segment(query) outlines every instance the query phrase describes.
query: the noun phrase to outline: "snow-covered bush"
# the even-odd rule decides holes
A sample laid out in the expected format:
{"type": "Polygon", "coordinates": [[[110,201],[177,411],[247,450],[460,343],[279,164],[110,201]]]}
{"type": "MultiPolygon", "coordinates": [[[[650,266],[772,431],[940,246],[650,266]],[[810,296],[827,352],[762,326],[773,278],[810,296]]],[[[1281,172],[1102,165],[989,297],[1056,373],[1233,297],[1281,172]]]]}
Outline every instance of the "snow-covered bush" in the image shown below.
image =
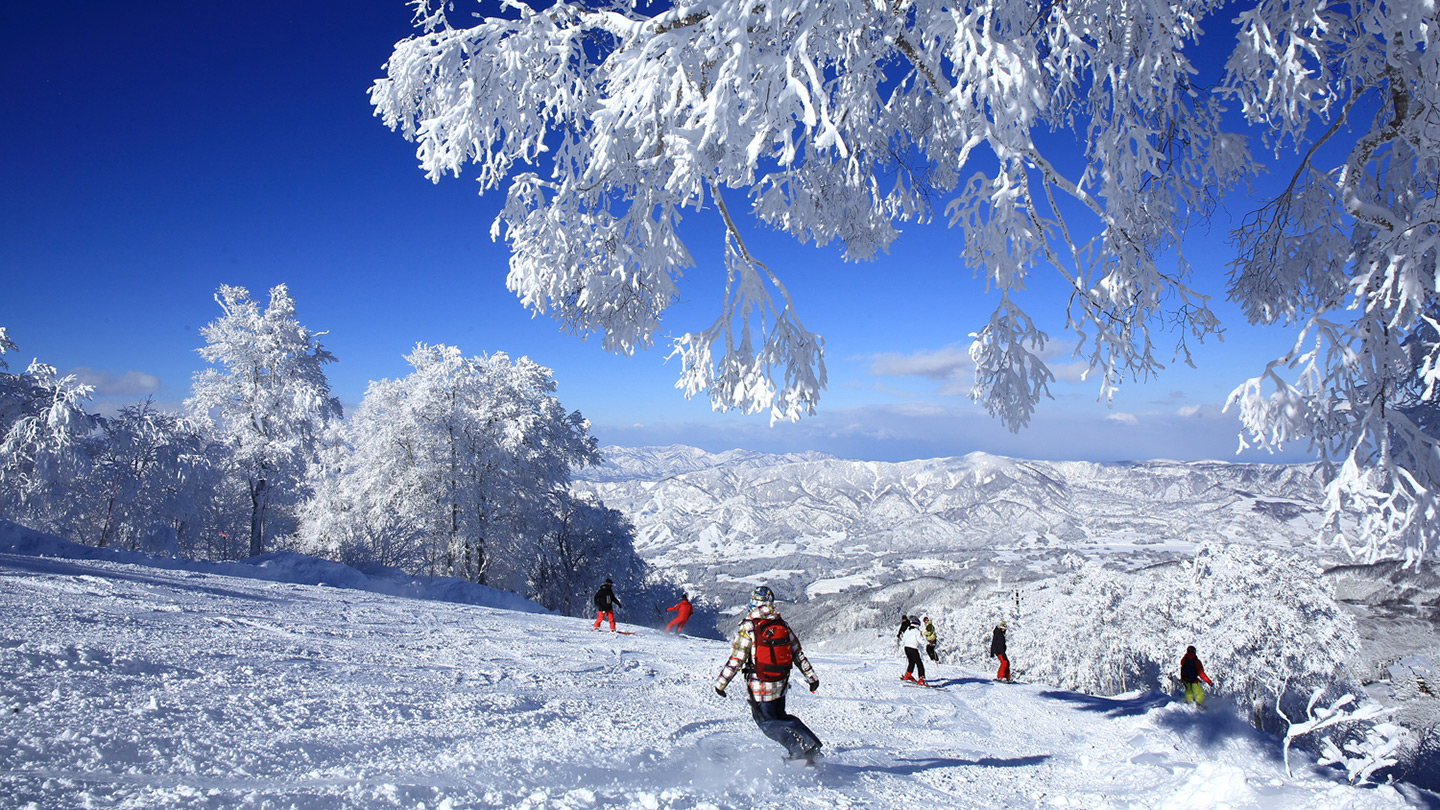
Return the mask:
{"type": "Polygon", "coordinates": [[[1346,769],[1349,783],[1354,784],[1365,784],[1370,782],[1377,771],[1390,768],[1398,764],[1400,751],[1410,733],[1402,726],[1392,723],[1378,723],[1364,728],[1363,738],[1349,741],[1342,741],[1343,749],[1328,735],[1323,740],[1320,764],[1340,764],[1346,769]]]}
{"type": "Polygon", "coordinates": [[[1270,714],[1261,708],[1296,690],[1306,694],[1317,685],[1358,689],[1346,666],[1360,644],[1355,622],[1334,600],[1333,583],[1323,577],[1318,566],[1299,557],[1266,548],[1232,543],[1202,545],[1190,561],[1132,572],[1115,571],[1092,561],[1074,573],[1025,592],[1023,613],[1011,641],[1015,663],[1031,679],[1092,693],[1111,694],[1135,688],[1164,689],[1187,646],[1196,645],[1216,693],[1247,703],[1262,724],[1270,714]]]}
{"type": "Polygon", "coordinates": [[[1320,740],[1320,764],[1338,764],[1344,766],[1351,784],[1365,784],[1376,771],[1396,765],[1399,761],[1395,756],[1409,732],[1401,727],[1387,722],[1372,723],[1394,712],[1371,700],[1357,703],[1353,694],[1345,693],[1327,706],[1317,706],[1325,688],[1314,689],[1305,707],[1306,719],[1299,722],[1291,721],[1277,698],[1276,711],[1288,723],[1284,733],[1283,754],[1287,773],[1291,773],[1289,751],[1294,740],[1326,728],[1363,724],[1357,734],[1337,745],[1330,734],[1320,740]]]}

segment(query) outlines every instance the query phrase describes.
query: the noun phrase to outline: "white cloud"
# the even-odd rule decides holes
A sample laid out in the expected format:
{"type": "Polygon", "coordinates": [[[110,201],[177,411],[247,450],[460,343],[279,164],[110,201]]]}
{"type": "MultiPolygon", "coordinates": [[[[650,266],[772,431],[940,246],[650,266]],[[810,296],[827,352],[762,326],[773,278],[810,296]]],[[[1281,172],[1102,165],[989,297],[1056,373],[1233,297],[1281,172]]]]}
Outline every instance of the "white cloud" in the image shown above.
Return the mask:
{"type": "MultiPolygon", "coordinates": [[[[969,355],[969,347],[952,345],[936,350],[920,350],[909,354],[883,353],[870,356],[869,374],[881,377],[918,377],[948,381],[938,393],[948,396],[969,396],[973,382],[975,366],[969,355]]],[[[1088,362],[1074,359],[1072,350],[1053,342],[1039,355],[1058,382],[1071,383],[1083,383],[1090,369],[1088,362]]]]}
{"type": "Polygon", "coordinates": [[[899,377],[919,376],[934,379],[951,379],[962,376],[973,376],[974,364],[970,358],[968,348],[950,346],[935,351],[923,350],[907,355],[888,353],[874,355],[868,371],[874,376],[899,377]]]}
{"type": "Polygon", "coordinates": [[[1085,378],[1091,368],[1087,363],[1079,361],[1066,363],[1052,363],[1047,358],[1047,365],[1058,382],[1077,383],[1086,382],[1085,378]]]}
{"type": "Polygon", "coordinates": [[[160,378],[145,372],[132,370],[117,374],[111,371],[91,368],[85,365],[71,369],[68,373],[83,382],[94,387],[96,397],[117,397],[140,398],[151,395],[159,391],[162,384],[160,378]]]}
{"type": "Polygon", "coordinates": [[[911,401],[840,408],[821,408],[820,413],[793,423],[781,422],[770,428],[767,419],[716,413],[714,418],[671,423],[652,422],[638,428],[628,422],[596,423],[592,430],[601,443],[631,446],[686,444],[717,453],[738,448],[775,453],[815,450],[853,459],[891,461],[959,456],[978,451],[1021,459],[1113,461],[1164,459],[1191,460],[1209,459],[1278,463],[1313,460],[1297,447],[1275,455],[1253,450],[1236,455],[1239,424],[1233,414],[1215,418],[1182,417],[1173,410],[1139,414],[1092,411],[1077,413],[1041,405],[1030,426],[1014,434],[972,403],[911,401]]]}

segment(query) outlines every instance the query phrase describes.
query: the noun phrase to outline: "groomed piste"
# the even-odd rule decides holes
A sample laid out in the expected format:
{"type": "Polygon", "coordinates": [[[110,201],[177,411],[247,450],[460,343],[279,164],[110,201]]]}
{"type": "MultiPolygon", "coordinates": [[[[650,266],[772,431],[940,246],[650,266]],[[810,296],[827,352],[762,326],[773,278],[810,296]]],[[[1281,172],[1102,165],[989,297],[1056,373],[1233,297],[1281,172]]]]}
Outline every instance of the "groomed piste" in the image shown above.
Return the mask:
{"type": "Polygon", "coordinates": [[[632,624],[633,636],[591,631],[589,622],[550,614],[479,586],[378,577],[296,555],[273,555],[254,564],[185,563],[81,547],[0,525],[0,694],[0,794],[6,807],[191,808],[850,808],[1289,808],[1315,810],[1435,806],[1435,796],[1404,785],[1352,788],[1337,771],[1303,763],[1292,778],[1285,775],[1278,741],[1254,731],[1219,701],[1203,714],[1152,692],[1098,698],[1033,684],[995,684],[978,668],[938,667],[931,691],[902,685],[898,661],[818,652],[811,657],[823,684],[816,695],[797,689],[790,705],[825,741],[825,757],[815,768],[783,763],[780,748],[755,730],[742,699],[716,697],[709,685],[727,654],[725,642],[668,635],[632,624]]]}

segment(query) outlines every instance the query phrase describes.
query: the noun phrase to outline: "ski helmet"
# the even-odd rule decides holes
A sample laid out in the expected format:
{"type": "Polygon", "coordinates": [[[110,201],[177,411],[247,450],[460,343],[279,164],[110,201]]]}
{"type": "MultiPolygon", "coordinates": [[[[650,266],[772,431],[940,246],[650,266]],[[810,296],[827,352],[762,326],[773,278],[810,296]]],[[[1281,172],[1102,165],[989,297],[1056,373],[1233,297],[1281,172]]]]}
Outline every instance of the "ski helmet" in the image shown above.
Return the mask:
{"type": "Polygon", "coordinates": [[[751,593],[750,601],[751,607],[757,607],[763,604],[773,605],[774,599],[774,595],[771,589],[765,585],[755,586],[751,593]]]}

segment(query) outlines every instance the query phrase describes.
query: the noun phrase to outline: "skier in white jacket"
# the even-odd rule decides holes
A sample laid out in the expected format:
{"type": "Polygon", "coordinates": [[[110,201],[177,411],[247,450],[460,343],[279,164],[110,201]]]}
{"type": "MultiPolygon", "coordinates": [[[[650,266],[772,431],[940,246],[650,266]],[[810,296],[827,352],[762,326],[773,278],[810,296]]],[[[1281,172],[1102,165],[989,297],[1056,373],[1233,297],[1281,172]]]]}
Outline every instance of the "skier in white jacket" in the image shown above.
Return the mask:
{"type": "Polygon", "coordinates": [[[925,678],[925,669],[920,650],[926,645],[919,621],[911,617],[909,626],[902,634],[900,640],[908,662],[906,672],[901,676],[902,680],[910,681],[923,685],[927,685],[925,678]],[[918,674],[912,677],[912,671],[918,674]]]}

